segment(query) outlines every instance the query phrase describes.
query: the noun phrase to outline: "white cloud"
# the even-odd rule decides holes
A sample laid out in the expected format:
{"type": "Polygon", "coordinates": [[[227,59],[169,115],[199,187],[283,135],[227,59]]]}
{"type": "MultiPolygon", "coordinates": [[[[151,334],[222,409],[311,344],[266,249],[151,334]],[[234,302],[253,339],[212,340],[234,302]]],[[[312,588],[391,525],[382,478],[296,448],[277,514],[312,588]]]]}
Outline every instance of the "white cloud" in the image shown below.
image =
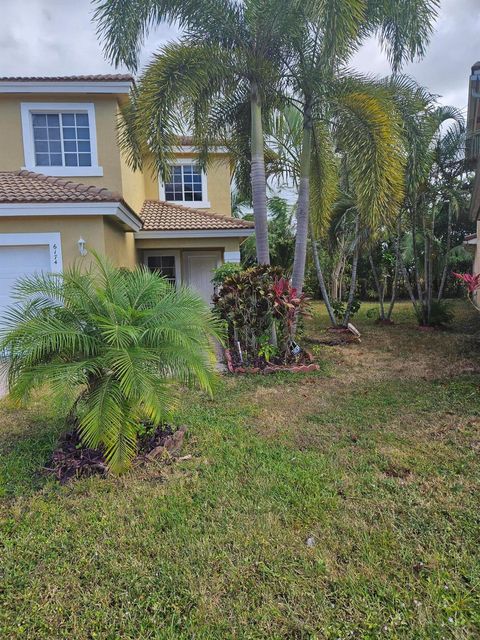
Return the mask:
{"type": "MultiPolygon", "coordinates": [[[[92,23],[92,3],[88,0],[0,0],[0,75],[57,75],[111,72],[116,71],[105,60],[92,23]]],[[[467,83],[470,67],[480,56],[480,0],[443,0],[440,14],[428,53],[424,60],[408,66],[405,70],[432,91],[442,96],[442,101],[464,108],[467,101],[467,83]]],[[[353,59],[352,65],[364,72],[384,75],[389,72],[388,63],[375,41],[368,41],[353,59]]],[[[153,53],[161,44],[177,35],[176,31],[165,27],[151,35],[142,53],[142,64],[146,63],[153,53]]]]}

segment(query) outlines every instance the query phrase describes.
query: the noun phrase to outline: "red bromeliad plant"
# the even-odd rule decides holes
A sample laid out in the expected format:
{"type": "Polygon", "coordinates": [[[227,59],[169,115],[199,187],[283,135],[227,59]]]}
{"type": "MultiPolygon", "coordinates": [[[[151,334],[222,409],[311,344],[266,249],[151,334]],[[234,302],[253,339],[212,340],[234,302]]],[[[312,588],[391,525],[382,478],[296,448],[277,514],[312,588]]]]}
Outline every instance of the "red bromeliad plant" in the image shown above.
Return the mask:
{"type": "Polygon", "coordinates": [[[460,280],[467,291],[467,298],[475,308],[479,312],[480,308],[473,298],[473,294],[480,289],[480,274],[460,274],[453,271],[453,275],[460,280]]]}

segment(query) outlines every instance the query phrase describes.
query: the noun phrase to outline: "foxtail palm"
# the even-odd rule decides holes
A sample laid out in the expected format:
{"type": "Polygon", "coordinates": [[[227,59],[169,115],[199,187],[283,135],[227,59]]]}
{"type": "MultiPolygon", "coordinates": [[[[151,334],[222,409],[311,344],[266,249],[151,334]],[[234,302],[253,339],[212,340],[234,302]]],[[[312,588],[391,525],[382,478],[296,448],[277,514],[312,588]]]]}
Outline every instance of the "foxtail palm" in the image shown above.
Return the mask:
{"type": "MultiPolygon", "coordinates": [[[[224,138],[235,138],[230,144],[249,158],[250,185],[256,226],[257,260],[261,263],[269,263],[263,119],[279,92],[282,50],[295,23],[297,0],[286,3],[281,0],[247,0],[241,3],[231,0],[211,0],[207,3],[173,0],[97,0],[95,18],[108,58],[117,64],[124,63],[136,70],[141,45],[150,28],[163,22],[177,22],[185,34],[180,43],[167,45],[148,67],[134,94],[131,107],[126,110],[121,141],[133,166],[140,166],[146,149],[153,153],[153,164],[163,175],[167,172],[176,133],[184,126],[193,131],[201,162],[206,163],[212,146],[224,138]]],[[[247,165],[244,161],[240,164],[244,179],[247,165]]]]}
{"type": "MultiPolygon", "coordinates": [[[[310,182],[312,150],[315,146],[314,134],[316,123],[326,123],[335,118],[330,101],[335,98],[334,86],[338,77],[338,70],[347,63],[353,51],[358,48],[367,35],[378,34],[395,71],[405,61],[423,54],[430,35],[432,23],[439,5],[438,0],[406,0],[400,3],[392,0],[369,2],[362,0],[330,0],[321,4],[314,20],[311,15],[304,15],[302,22],[303,27],[293,39],[290,58],[285,62],[294,96],[293,101],[302,110],[303,122],[303,138],[300,165],[299,188],[299,204],[297,214],[297,236],[293,282],[298,291],[302,290],[304,277],[308,228],[310,182]]],[[[363,193],[357,194],[363,197],[368,191],[373,198],[371,204],[375,210],[374,217],[378,216],[382,208],[386,205],[385,188],[389,182],[392,188],[399,166],[393,167],[399,156],[393,152],[391,172],[389,177],[388,164],[384,164],[385,173],[379,172],[377,167],[369,173],[365,155],[361,154],[361,159],[356,155],[361,146],[356,143],[356,150],[350,156],[352,171],[357,174],[360,168],[363,175],[357,186],[363,193]]],[[[394,127],[387,133],[388,123],[381,123],[380,105],[374,105],[372,95],[361,95],[361,89],[359,95],[351,94],[348,99],[342,90],[344,105],[336,104],[341,110],[350,109],[350,120],[359,119],[359,128],[365,132],[365,126],[380,129],[392,139],[394,127]]],[[[365,201],[358,204],[364,217],[367,212],[362,205],[369,204],[365,201]]],[[[356,142],[344,130],[351,143],[356,142]]],[[[381,142],[378,134],[376,142],[381,142]]]]}
{"type": "Polygon", "coordinates": [[[0,348],[9,354],[8,382],[11,396],[24,401],[36,387],[47,384],[50,392],[65,399],[77,423],[82,442],[89,447],[103,447],[110,470],[118,473],[127,469],[135,453],[138,429],[142,420],[157,424],[170,415],[175,399],[175,383],[194,384],[211,393],[214,376],[214,358],[211,341],[221,334],[208,306],[188,288],[175,289],[164,279],[142,267],[129,271],[115,268],[103,259],[96,258],[92,267],[83,273],[76,266],[60,274],[44,274],[29,276],[16,284],[15,293],[18,303],[11,308],[5,319],[0,348]]]}

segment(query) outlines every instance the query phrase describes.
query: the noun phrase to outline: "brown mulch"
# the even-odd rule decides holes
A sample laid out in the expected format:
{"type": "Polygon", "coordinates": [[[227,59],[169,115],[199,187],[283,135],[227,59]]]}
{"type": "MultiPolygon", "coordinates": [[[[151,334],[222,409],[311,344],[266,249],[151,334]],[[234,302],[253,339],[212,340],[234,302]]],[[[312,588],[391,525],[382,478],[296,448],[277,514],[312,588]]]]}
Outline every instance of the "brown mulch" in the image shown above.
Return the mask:
{"type": "MultiPolygon", "coordinates": [[[[89,477],[95,475],[106,476],[108,472],[108,467],[106,463],[103,450],[84,447],[81,443],[77,429],[65,434],[52,456],[50,463],[45,470],[54,475],[61,484],[65,484],[74,479],[89,477]]],[[[170,460],[179,454],[182,447],[186,428],[182,427],[175,430],[169,425],[159,425],[153,432],[138,438],[138,452],[135,463],[145,463],[158,459],[170,460]]]]}

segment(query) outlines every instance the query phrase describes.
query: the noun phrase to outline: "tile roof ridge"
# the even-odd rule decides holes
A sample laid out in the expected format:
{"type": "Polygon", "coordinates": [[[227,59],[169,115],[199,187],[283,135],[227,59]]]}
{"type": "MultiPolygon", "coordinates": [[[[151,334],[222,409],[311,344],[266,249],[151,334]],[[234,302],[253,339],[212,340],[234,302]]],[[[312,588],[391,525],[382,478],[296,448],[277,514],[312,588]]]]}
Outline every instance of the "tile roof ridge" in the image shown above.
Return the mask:
{"type": "Polygon", "coordinates": [[[89,193],[93,195],[97,195],[105,200],[110,200],[121,201],[122,199],[121,195],[117,192],[111,191],[105,187],[98,187],[94,185],[87,185],[83,183],[79,183],[74,181],[69,178],[62,177],[50,176],[36,172],[31,171],[27,169],[23,169],[12,172],[4,172],[7,173],[11,173],[18,176],[49,183],[53,185],[61,186],[70,191],[74,191],[80,193],[89,193]]]}
{"type": "Polygon", "coordinates": [[[142,207],[148,202],[156,203],[179,209],[186,212],[193,212],[205,217],[220,220],[231,219],[238,223],[243,224],[247,227],[253,227],[254,223],[250,221],[244,220],[241,218],[234,218],[234,216],[208,211],[194,207],[187,206],[176,203],[163,200],[151,199],[146,199],[142,207]]]}

